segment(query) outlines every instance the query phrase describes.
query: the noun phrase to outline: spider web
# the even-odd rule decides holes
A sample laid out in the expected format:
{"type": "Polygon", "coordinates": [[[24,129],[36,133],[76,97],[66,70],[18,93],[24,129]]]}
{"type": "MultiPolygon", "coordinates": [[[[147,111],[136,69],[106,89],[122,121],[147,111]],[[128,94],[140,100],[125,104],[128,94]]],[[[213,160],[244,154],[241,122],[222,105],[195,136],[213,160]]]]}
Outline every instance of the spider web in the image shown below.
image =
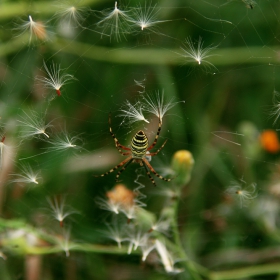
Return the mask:
{"type": "MultiPolygon", "coordinates": [[[[47,197],[64,196],[68,204],[80,213],[67,218],[65,223],[67,230],[71,231],[71,240],[103,244],[109,241],[103,236],[104,221],[111,223],[111,216],[104,213],[95,202],[97,197],[102,197],[115,186],[115,173],[99,178],[92,176],[106,172],[123,160],[117,151],[109,131],[108,116],[112,114],[112,128],[120,143],[129,147],[131,139],[139,129],[145,130],[151,145],[157,131],[158,118],[146,112],[149,123],[139,121],[132,123],[126,118],[119,116],[127,101],[134,105],[157,92],[164,92],[165,101],[179,102],[163,116],[162,129],[157,146],[168,140],[164,148],[151,162],[156,171],[163,176],[170,176],[170,163],[173,155],[177,150],[186,149],[193,153],[195,164],[191,182],[183,191],[180,200],[179,222],[188,255],[197,257],[204,266],[215,268],[219,266],[233,267],[241,261],[236,256],[239,248],[243,248],[244,262],[250,263],[250,250],[257,248],[266,248],[266,243],[257,240],[273,240],[273,233],[277,232],[279,207],[271,208],[277,202],[278,188],[279,155],[263,148],[260,143],[262,132],[269,129],[277,133],[278,125],[278,92],[280,88],[278,60],[279,30],[279,3],[275,1],[189,1],[171,1],[118,3],[119,10],[128,11],[133,7],[140,11],[155,13],[154,24],[143,29],[129,26],[121,21],[118,34],[112,33],[113,22],[106,25],[103,20],[114,8],[114,3],[64,2],[83,7],[80,18],[69,26],[70,19],[58,12],[61,6],[55,2],[48,14],[34,7],[36,1],[28,1],[27,10],[10,18],[1,20],[1,32],[3,47],[0,63],[1,119],[1,138],[5,136],[4,151],[0,145],[2,167],[0,201],[0,213],[2,217],[21,218],[31,224],[57,235],[61,234],[61,228],[49,215],[47,197]],[[61,88],[61,96],[57,96],[55,91],[42,86],[39,77],[47,77],[43,62],[48,66],[60,65],[62,73],[76,77],[61,88]],[[21,137],[21,121],[26,116],[51,125],[45,129],[50,138],[41,135],[27,139],[21,137]],[[21,19],[27,20],[30,13],[34,21],[41,21],[47,24],[48,39],[45,43],[34,35],[31,41],[28,32],[20,32],[21,19]],[[21,174],[23,166],[29,166],[40,173],[39,184],[18,184],[12,174],[21,174]],[[247,190],[253,199],[241,204],[238,197],[225,191],[237,185],[243,190],[247,190]],[[210,54],[199,62],[185,53],[193,47],[196,51],[200,44],[210,54]],[[228,263],[214,248],[232,251],[228,263]],[[63,137],[67,137],[72,147],[62,146],[63,137]],[[257,193],[250,193],[250,184],[256,184],[257,193]],[[246,227],[248,221],[259,224],[251,229],[246,227]]],[[[158,189],[153,188],[142,167],[132,164],[120,176],[121,182],[131,190],[140,186],[146,208],[159,215],[164,205],[163,194],[171,185],[156,178],[158,189]]],[[[136,279],[139,272],[138,260],[124,257],[131,278],[136,279]]],[[[103,263],[114,271],[115,267],[102,258],[103,263]]],[[[4,271],[11,272],[9,257],[4,271]]],[[[90,270],[83,259],[81,269],[90,270]]],[[[60,255],[58,260],[63,265],[65,256],[60,255]]],[[[19,264],[16,271],[22,274],[19,264]]],[[[112,258],[112,263],[117,264],[116,259],[112,258]]]]}

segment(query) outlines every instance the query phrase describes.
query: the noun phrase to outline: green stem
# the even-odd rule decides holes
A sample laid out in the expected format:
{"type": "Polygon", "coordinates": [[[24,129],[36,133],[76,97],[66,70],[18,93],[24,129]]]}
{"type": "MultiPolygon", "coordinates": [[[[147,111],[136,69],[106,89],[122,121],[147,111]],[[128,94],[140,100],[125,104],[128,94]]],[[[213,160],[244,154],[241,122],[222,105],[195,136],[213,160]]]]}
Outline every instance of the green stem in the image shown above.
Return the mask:
{"type": "MultiPolygon", "coordinates": [[[[4,20],[19,16],[26,15],[26,17],[31,13],[39,13],[44,16],[51,15],[55,14],[58,10],[58,6],[54,2],[50,4],[50,1],[27,1],[23,2],[18,2],[6,3],[1,5],[0,14],[0,20],[4,20]]],[[[105,1],[97,0],[83,0],[80,5],[78,3],[78,6],[86,6],[88,5],[100,3],[104,2],[105,1]]]]}
{"type": "MultiPolygon", "coordinates": [[[[194,64],[194,62],[189,62],[185,61],[185,58],[179,55],[182,51],[178,49],[133,48],[135,49],[123,48],[111,48],[96,46],[91,44],[74,41],[64,39],[60,39],[49,45],[55,51],[59,51],[103,62],[127,64],[150,65],[175,65],[194,64]]],[[[259,63],[263,64],[276,63],[280,61],[280,57],[277,56],[277,51],[279,50],[279,46],[275,46],[270,48],[265,48],[256,46],[249,49],[245,47],[218,49],[216,50],[216,54],[206,60],[216,66],[226,66],[244,64],[255,64],[259,63]]],[[[201,61],[201,68],[205,64],[201,61]]]]}
{"type": "MultiPolygon", "coordinates": [[[[79,244],[75,243],[70,243],[69,246],[69,252],[76,251],[89,252],[102,254],[123,255],[127,253],[128,248],[126,247],[119,248],[115,246],[106,246],[93,244],[83,243],[79,244]]],[[[50,247],[52,246],[46,247],[28,247],[24,254],[44,255],[47,254],[57,253],[65,251],[61,246],[57,246],[50,247]]],[[[139,254],[139,252],[133,251],[132,254],[139,254]]]]}
{"type": "Polygon", "coordinates": [[[228,280],[250,278],[256,276],[273,274],[277,274],[280,273],[280,268],[279,263],[274,263],[276,264],[271,264],[257,265],[245,268],[229,270],[225,271],[215,272],[211,272],[210,275],[210,279],[215,280],[228,280]]]}
{"type": "MultiPolygon", "coordinates": [[[[176,248],[179,254],[179,257],[184,260],[185,260],[184,263],[186,269],[190,274],[193,280],[200,280],[203,278],[201,278],[197,268],[199,268],[193,264],[194,263],[190,261],[185,251],[184,250],[183,245],[181,241],[180,234],[178,228],[177,218],[178,208],[178,200],[175,200],[173,206],[173,214],[172,221],[171,226],[172,224],[172,229],[175,245],[176,243],[176,248]]],[[[205,274],[205,271],[203,271],[204,273],[202,274],[205,274]]]]}
{"type": "MultiPolygon", "coordinates": [[[[23,231],[24,235],[15,239],[9,239],[7,235],[6,237],[1,239],[1,246],[4,248],[20,255],[29,255],[27,254],[40,255],[64,252],[66,247],[60,246],[61,239],[55,236],[48,234],[28,225],[24,221],[18,220],[6,220],[0,218],[0,232],[14,229],[23,231]],[[27,234],[32,234],[42,241],[49,242],[50,244],[43,246],[36,246],[28,244],[27,239],[27,234]]],[[[216,280],[231,280],[252,277],[262,275],[280,274],[280,270],[279,263],[258,265],[250,266],[245,268],[223,271],[211,272],[204,267],[189,260],[183,248],[178,229],[177,219],[178,201],[175,201],[173,206],[174,212],[172,226],[175,244],[168,242],[168,246],[173,248],[178,251],[181,259],[185,260],[185,268],[191,275],[192,279],[201,280],[201,275],[207,279],[216,280]]],[[[90,252],[102,254],[110,254],[123,255],[127,253],[127,247],[119,248],[115,246],[107,246],[95,244],[69,242],[67,247],[70,252],[75,251],[90,252]]],[[[132,254],[139,254],[139,251],[133,251],[132,254]]]]}
{"type": "MultiPolygon", "coordinates": [[[[63,246],[63,240],[58,236],[54,236],[31,226],[20,220],[6,220],[0,218],[0,232],[10,230],[12,235],[13,231],[20,231],[22,232],[20,236],[15,238],[9,238],[9,234],[2,238],[0,242],[1,246],[17,254],[21,255],[32,254],[37,255],[41,255],[62,252],[67,248],[71,251],[78,251],[99,253],[106,254],[126,254],[129,248],[125,247],[119,248],[115,246],[107,246],[95,244],[67,242],[67,246],[63,246]],[[28,236],[32,236],[36,238],[38,243],[48,243],[43,246],[41,245],[32,245],[28,243],[28,236]]],[[[132,254],[140,254],[136,251],[133,251],[132,254]]]]}
{"type": "MultiPolygon", "coordinates": [[[[179,55],[180,50],[174,49],[168,49],[142,48],[132,49],[124,48],[116,49],[93,45],[85,43],[63,39],[60,39],[45,45],[54,51],[58,51],[94,60],[103,62],[124,64],[145,65],[191,65],[195,63],[191,62],[185,62],[183,57],[179,55]]],[[[270,48],[265,49],[261,47],[251,47],[249,53],[247,48],[236,48],[218,49],[216,51],[219,55],[211,57],[207,60],[216,66],[226,66],[242,64],[258,64],[256,63],[268,64],[272,61],[275,63],[280,62],[280,57],[277,57],[276,52],[280,47],[276,46],[274,51],[270,48]]],[[[27,47],[28,37],[27,35],[16,37],[16,38],[0,45],[0,57],[19,51],[22,47],[27,47]]],[[[203,61],[201,65],[203,66],[203,61]]]]}

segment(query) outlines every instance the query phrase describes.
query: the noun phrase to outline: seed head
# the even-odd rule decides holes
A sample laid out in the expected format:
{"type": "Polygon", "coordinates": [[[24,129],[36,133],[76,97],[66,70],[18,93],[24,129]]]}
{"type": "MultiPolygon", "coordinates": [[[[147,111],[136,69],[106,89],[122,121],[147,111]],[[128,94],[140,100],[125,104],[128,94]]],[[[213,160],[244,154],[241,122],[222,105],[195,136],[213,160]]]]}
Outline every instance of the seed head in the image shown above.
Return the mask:
{"type": "Polygon", "coordinates": [[[34,184],[38,185],[39,184],[38,180],[42,179],[41,178],[39,174],[41,173],[37,171],[38,172],[33,171],[33,170],[29,164],[22,164],[20,167],[20,172],[15,174],[10,174],[15,178],[10,181],[14,183],[29,184],[34,184]]]}
{"type": "Polygon", "coordinates": [[[43,62],[44,66],[46,72],[48,77],[37,77],[37,80],[41,81],[46,88],[54,89],[56,91],[57,95],[57,96],[61,96],[61,90],[62,86],[67,84],[70,81],[75,79],[74,76],[73,76],[69,74],[62,74],[61,71],[60,65],[53,64],[48,68],[45,62],[43,62]]]}
{"type": "Polygon", "coordinates": [[[149,123],[149,121],[144,117],[143,112],[143,105],[140,101],[136,102],[133,106],[127,99],[124,106],[120,111],[122,112],[118,115],[116,116],[120,117],[124,117],[123,123],[127,118],[129,125],[130,125],[135,122],[139,121],[143,121],[147,123],[149,123]]]}
{"type": "Polygon", "coordinates": [[[168,235],[168,232],[170,228],[171,224],[171,220],[168,218],[166,218],[160,217],[158,220],[153,223],[149,231],[150,232],[157,231],[155,232],[160,232],[166,235],[168,235]]]}
{"type": "Polygon", "coordinates": [[[184,52],[180,54],[180,55],[186,59],[186,62],[196,62],[200,67],[200,65],[204,66],[207,71],[209,68],[213,68],[217,70],[217,68],[210,62],[206,59],[214,55],[209,53],[217,47],[208,46],[210,47],[203,48],[203,42],[201,37],[200,36],[196,46],[189,37],[188,39],[187,37],[185,45],[180,49],[184,52]]]}
{"type": "Polygon", "coordinates": [[[47,198],[47,200],[50,206],[52,211],[52,215],[54,219],[58,221],[61,227],[64,227],[64,219],[70,215],[75,213],[79,213],[77,211],[69,209],[67,211],[67,208],[65,204],[65,197],[62,197],[60,202],[56,196],[54,199],[47,198]]]}
{"type": "Polygon", "coordinates": [[[138,247],[146,246],[149,239],[149,234],[144,232],[140,229],[134,227],[130,233],[128,238],[127,239],[129,242],[128,250],[128,254],[131,254],[132,250],[137,250],[138,247]]]}
{"type": "Polygon", "coordinates": [[[63,230],[63,236],[60,237],[58,241],[58,244],[65,253],[67,258],[68,257],[70,256],[70,250],[75,247],[76,247],[74,243],[73,245],[70,241],[70,229],[68,228],[63,230]]]}
{"type": "Polygon", "coordinates": [[[112,37],[115,36],[116,40],[119,41],[121,40],[121,36],[125,38],[125,35],[129,32],[131,28],[130,24],[132,20],[130,16],[130,11],[120,10],[118,7],[117,0],[115,3],[114,9],[110,11],[106,10],[102,12],[103,19],[98,22],[97,26],[102,28],[103,29],[103,33],[109,32],[108,36],[112,37]]]}
{"type": "Polygon", "coordinates": [[[51,145],[51,146],[47,148],[46,147],[47,152],[62,152],[70,149],[73,150],[81,149],[81,147],[78,143],[82,141],[80,137],[78,136],[71,136],[66,132],[64,130],[64,132],[55,136],[54,139],[49,140],[45,141],[51,145]]]}
{"type": "Polygon", "coordinates": [[[30,111],[29,114],[23,111],[23,114],[20,119],[16,120],[19,122],[21,129],[21,138],[25,139],[34,137],[38,137],[42,135],[43,135],[47,138],[49,138],[49,136],[46,131],[48,128],[52,127],[51,122],[50,122],[46,124],[44,118],[43,118],[34,111],[30,111]]]}
{"type": "Polygon", "coordinates": [[[22,20],[22,24],[17,26],[16,29],[21,31],[21,34],[28,32],[30,33],[29,38],[29,43],[31,43],[33,36],[38,39],[42,41],[45,41],[49,39],[48,33],[46,29],[46,25],[43,22],[39,21],[34,21],[31,15],[29,15],[27,21],[22,20]]]}
{"type": "Polygon", "coordinates": [[[65,22],[67,22],[68,25],[76,27],[77,26],[81,26],[80,24],[85,18],[84,13],[86,12],[84,7],[79,7],[77,1],[70,1],[72,2],[66,1],[60,1],[58,5],[57,6],[58,10],[54,16],[55,17],[65,22]]]}
{"type": "Polygon", "coordinates": [[[273,97],[273,108],[271,113],[270,114],[271,117],[275,117],[275,119],[273,123],[275,125],[277,122],[279,118],[280,114],[280,93],[276,91],[274,91],[273,94],[274,94],[273,97]]]}
{"type": "Polygon", "coordinates": [[[157,16],[159,12],[160,11],[156,8],[156,4],[155,6],[148,6],[146,2],[145,3],[144,7],[143,7],[139,5],[137,8],[133,9],[133,20],[132,22],[136,25],[141,28],[142,32],[145,29],[149,29],[151,30],[155,25],[165,21],[161,21],[157,20],[157,16]]]}
{"type": "Polygon", "coordinates": [[[167,111],[168,111],[172,108],[177,104],[180,102],[173,102],[174,98],[169,99],[171,100],[166,101],[164,97],[164,91],[161,92],[161,94],[158,90],[155,94],[151,94],[144,97],[143,96],[144,106],[144,110],[151,113],[155,115],[162,121],[163,116],[165,115],[167,111]]]}
{"type": "Polygon", "coordinates": [[[182,272],[182,270],[174,267],[175,262],[173,258],[169,252],[168,251],[166,247],[162,242],[157,239],[155,242],[155,247],[160,257],[162,263],[164,267],[166,272],[173,274],[177,274],[182,272]]]}
{"type": "Polygon", "coordinates": [[[257,195],[256,185],[257,184],[253,183],[248,186],[243,187],[242,185],[236,182],[233,182],[231,186],[224,192],[232,196],[236,199],[239,200],[240,206],[240,208],[245,207],[246,207],[250,200],[256,199],[257,195]]]}
{"type": "Polygon", "coordinates": [[[107,226],[109,230],[109,232],[106,232],[106,233],[110,239],[115,240],[113,241],[117,242],[119,248],[121,248],[122,242],[126,240],[126,238],[124,236],[124,231],[122,226],[122,228],[115,223],[113,224],[115,225],[111,226],[108,224],[107,226]]]}

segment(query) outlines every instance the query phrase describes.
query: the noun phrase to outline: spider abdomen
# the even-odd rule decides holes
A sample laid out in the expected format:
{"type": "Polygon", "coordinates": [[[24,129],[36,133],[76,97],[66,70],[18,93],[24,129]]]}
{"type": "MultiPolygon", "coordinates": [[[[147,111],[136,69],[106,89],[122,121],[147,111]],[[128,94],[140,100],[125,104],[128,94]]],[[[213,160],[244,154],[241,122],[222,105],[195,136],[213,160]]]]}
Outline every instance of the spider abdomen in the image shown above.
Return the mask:
{"type": "Polygon", "coordinates": [[[131,142],[131,148],[132,158],[141,159],[144,157],[145,157],[148,147],[148,139],[145,133],[141,130],[139,131],[138,131],[132,139],[131,142]]]}

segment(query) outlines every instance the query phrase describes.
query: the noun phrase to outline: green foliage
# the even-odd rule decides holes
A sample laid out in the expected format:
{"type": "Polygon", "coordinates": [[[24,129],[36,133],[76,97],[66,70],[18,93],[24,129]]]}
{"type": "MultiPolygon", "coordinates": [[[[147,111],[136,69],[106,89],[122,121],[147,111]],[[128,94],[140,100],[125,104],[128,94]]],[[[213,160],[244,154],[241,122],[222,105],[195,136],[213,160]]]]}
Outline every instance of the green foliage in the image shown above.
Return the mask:
{"type": "Polygon", "coordinates": [[[0,5],[0,167],[0,279],[151,279],[253,279],[279,276],[279,252],[279,153],[280,147],[277,134],[279,111],[279,18],[279,1],[220,0],[210,1],[129,1],[129,3],[93,0],[73,1],[3,1],[0,5]],[[140,129],[145,132],[151,146],[158,132],[159,138],[154,148],[124,170],[122,166],[104,177],[98,176],[110,170],[129,156],[129,150],[122,150],[126,155],[120,155],[110,134],[110,126],[114,135],[123,146],[130,147],[131,140],[140,129]],[[148,167],[149,171],[157,186],[153,185],[143,165],[148,160],[158,175],[172,180],[168,182],[162,180],[148,167]],[[37,269],[32,277],[32,262],[37,269]],[[114,181],[118,173],[120,182],[114,181]]]}

